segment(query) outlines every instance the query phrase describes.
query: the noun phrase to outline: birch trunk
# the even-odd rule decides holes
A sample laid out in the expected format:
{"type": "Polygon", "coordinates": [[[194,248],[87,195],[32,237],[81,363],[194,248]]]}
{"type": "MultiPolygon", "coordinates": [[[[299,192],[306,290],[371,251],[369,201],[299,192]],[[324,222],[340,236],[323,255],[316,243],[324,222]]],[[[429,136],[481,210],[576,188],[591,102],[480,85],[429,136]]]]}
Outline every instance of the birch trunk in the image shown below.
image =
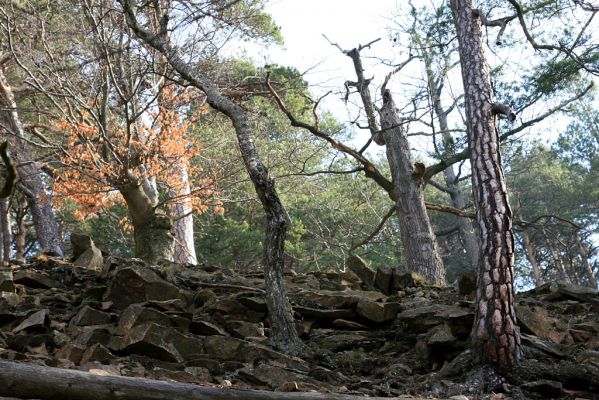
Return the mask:
{"type": "Polygon", "coordinates": [[[435,236],[426,209],[423,193],[423,183],[421,177],[414,177],[414,167],[410,157],[410,147],[401,120],[397,114],[395,104],[388,89],[383,95],[383,105],[381,109],[381,125],[387,149],[387,156],[391,171],[395,190],[397,194],[396,204],[402,242],[404,249],[407,268],[420,274],[433,283],[443,285],[445,284],[445,269],[438,251],[435,236]]]}
{"type": "Polygon", "coordinates": [[[171,168],[173,173],[178,177],[178,189],[170,188],[169,193],[170,197],[177,199],[174,204],[169,205],[169,214],[173,223],[172,233],[174,237],[174,244],[173,255],[175,263],[188,264],[197,264],[194,237],[193,216],[190,198],[186,197],[191,193],[188,172],[188,167],[183,163],[178,163],[171,168]]]}
{"type": "MultiPolygon", "coordinates": [[[[266,214],[267,222],[266,239],[264,243],[264,267],[266,290],[266,300],[271,324],[270,339],[272,346],[289,355],[299,355],[302,351],[302,344],[296,329],[291,306],[288,300],[283,279],[284,255],[284,245],[287,231],[290,221],[276,191],[274,182],[270,177],[267,169],[264,165],[253,141],[251,127],[244,109],[221,94],[217,87],[188,62],[184,60],[168,42],[164,34],[155,34],[141,27],[136,19],[135,4],[134,0],[119,0],[123,7],[127,23],[134,33],[138,37],[146,44],[162,53],[174,69],[193,86],[203,91],[210,106],[228,117],[231,121],[236,133],[241,154],[245,166],[266,214]]],[[[168,21],[161,16],[159,20],[168,21]]]]}
{"type": "Polygon", "coordinates": [[[477,214],[477,221],[481,236],[481,250],[477,278],[476,311],[472,335],[474,354],[480,362],[489,363],[505,373],[521,359],[520,331],[517,325],[514,304],[514,241],[512,229],[512,214],[508,199],[500,153],[499,140],[493,108],[494,103],[489,68],[486,62],[480,21],[473,13],[471,0],[451,0],[450,5],[456,29],[460,52],[460,59],[465,98],[466,115],[471,152],[472,184],[477,214]]]}
{"type": "Polygon", "coordinates": [[[16,152],[15,156],[20,176],[18,187],[26,197],[30,208],[37,237],[43,251],[63,256],[62,238],[59,226],[55,216],[51,197],[45,189],[47,185],[43,181],[41,172],[34,162],[33,154],[21,139],[24,135],[22,125],[17,111],[17,107],[11,87],[0,66],[0,99],[4,106],[3,117],[8,123],[8,127],[16,138],[12,142],[16,152]]]}

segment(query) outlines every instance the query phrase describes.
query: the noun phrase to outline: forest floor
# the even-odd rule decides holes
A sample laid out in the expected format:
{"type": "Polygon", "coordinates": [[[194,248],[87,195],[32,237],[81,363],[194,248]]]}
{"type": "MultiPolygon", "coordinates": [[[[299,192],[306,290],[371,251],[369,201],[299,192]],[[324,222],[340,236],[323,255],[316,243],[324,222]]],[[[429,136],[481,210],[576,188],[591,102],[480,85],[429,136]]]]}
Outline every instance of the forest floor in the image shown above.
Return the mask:
{"type": "MultiPolygon", "coordinates": [[[[141,377],[226,388],[351,394],[359,396],[446,399],[599,399],[599,296],[596,290],[568,284],[548,284],[517,296],[517,314],[523,335],[523,360],[510,376],[501,377],[472,363],[468,339],[473,319],[474,298],[467,283],[457,288],[426,286],[414,275],[377,274],[368,286],[352,272],[285,273],[287,288],[304,345],[304,355],[297,359],[280,354],[268,346],[268,321],[264,296],[264,283],[262,271],[239,271],[211,266],[186,266],[171,264],[150,267],[139,261],[107,257],[102,270],[89,270],[58,259],[42,257],[23,265],[13,265],[0,271],[0,357],[5,360],[119,376],[141,377]]],[[[370,281],[368,270],[362,278],[370,281]]]]}

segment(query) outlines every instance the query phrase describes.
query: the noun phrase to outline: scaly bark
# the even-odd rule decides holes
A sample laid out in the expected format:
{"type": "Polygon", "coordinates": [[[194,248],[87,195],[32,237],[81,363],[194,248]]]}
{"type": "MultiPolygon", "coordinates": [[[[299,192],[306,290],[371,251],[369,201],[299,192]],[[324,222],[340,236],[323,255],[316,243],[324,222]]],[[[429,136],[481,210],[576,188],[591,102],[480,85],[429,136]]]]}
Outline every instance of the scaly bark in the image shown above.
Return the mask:
{"type": "MultiPolygon", "coordinates": [[[[250,124],[244,109],[221,94],[217,87],[194,67],[179,56],[176,50],[167,41],[164,33],[167,29],[166,25],[162,26],[158,34],[149,31],[141,27],[136,19],[135,2],[131,0],[119,0],[124,10],[127,23],[134,33],[146,44],[162,53],[171,65],[185,80],[205,93],[207,102],[211,107],[227,116],[231,121],[235,130],[244,164],[266,214],[267,222],[266,239],[264,245],[264,266],[266,290],[266,300],[271,324],[270,339],[272,346],[287,354],[294,355],[301,355],[302,345],[296,329],[291,307],[287,297],[283,279],[284,256],[284,244],[290,221],[277,193],[274,183],[254,144],[250,124]]],[[[159,20],[166,24],[169,19],[161,16],[159,20]]]]}
{"type": "Polygon", "coordinates": [[[414,166],[410,157],[410,147],[400,118],[397,114],[396,108],[390,92],[386,90],[383,94],[383,105],[380,112],[384,139],[387,150],[387,156],[390,167],[397,196],[396,205],[402,243],[404,249],[407,268],[422,275],[435,284],[445,285],[445,269],[437,248],[436,239],[429,220],[424,200],[422,178],[414,176],[414,166]]]}
{"type": "Polygon", "coordinates": [[[473,13],[471,0],[451,0],[450,4],[458,39],[465,100],[466,115],[471,153],[472,183],[477,213],[477,221],[481,236],[481,252],[477,277],[476,311],[472,335],[474,352],[479,361],[491,364],[501,371],[506,372],[521,359],[520,331],[517,325],[514,304],[514,241],[512,229],[512,214],[508,199],[500,153],[499,138],[493,108],[494,102],[489,69],[485,58],[480,20],[473,13]]]}

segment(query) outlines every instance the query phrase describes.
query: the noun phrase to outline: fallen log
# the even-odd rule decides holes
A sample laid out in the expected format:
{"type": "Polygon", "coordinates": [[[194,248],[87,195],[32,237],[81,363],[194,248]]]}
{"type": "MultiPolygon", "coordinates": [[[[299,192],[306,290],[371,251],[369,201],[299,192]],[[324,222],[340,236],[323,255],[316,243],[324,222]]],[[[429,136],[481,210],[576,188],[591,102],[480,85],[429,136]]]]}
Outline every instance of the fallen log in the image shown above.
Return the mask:
{"type": "MultiPolygon", "coordinates": [[[[0,396],[6,396],[27,399],[56,400],[183,400],[356,400],[365,397],[328,393],[306,392],[274,392],[212,387],[204,387],[192,384],[171,382],[129,377],[95,375],[87,372],[5,361],[0,361],[0,396]]],[[[417,398],[408,396],[395,399],[408,399],[417,400],[417,398]]],[[[374,400],[383,398],[368,398],[374,400]]]]}

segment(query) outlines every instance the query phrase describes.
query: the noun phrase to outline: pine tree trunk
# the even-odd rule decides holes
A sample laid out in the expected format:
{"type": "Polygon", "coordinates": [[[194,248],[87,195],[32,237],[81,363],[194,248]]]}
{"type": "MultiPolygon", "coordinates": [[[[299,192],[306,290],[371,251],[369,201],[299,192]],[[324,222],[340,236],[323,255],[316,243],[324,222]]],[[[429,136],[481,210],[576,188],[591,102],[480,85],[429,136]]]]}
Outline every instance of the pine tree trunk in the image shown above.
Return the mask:
{"type": "Polygon", "coordinates": [[[170,197],[177,199],[174,204],[169,205],[169,214],[173,223],[172,233],[174,237],[174,243],[173,254],[175,263],[188,264],[197,264],[194,237],[193,216],[190,198],[186,197],[190,194],[190,186],[187,165],[180,162],[170,168],[171,172],[179,177],[178,189],[169,188],[169,193],[170,197]]]}
{"type": "Polygon", "coordinates": [[[397,212],[400,228],[401,239],[404,249],[407,268],[420,274],[435,284],[445,285],[445,269],[437,248],[436,240],[426,209],[423,193],[423,178],[414,176],[414,167],[411,160],[409,144],[401,120],[397,114],[394,102],[389,91],[385,91],[383,95],[383,105],[381,109],[381,124],[387,149],[387,156],[393,178],[394,187],[397,193],[397,212]]]}
{"type": "Polygon", "coordinates": [[[266,239],[264,245],[264,266],[266,289],[267,294],[266,299],[271,324],[270,331],[271,345],[289,355],[299,355],[302,351],[302,344],[296,329],[291,306],[287,297],[283,279],[284,255],[284,245],[289,222],[286,212],[279,198],[273,181],[264,165],[253,141],[251,128],[245,110],[221,94],[217,87],[190,64],[181,58],[167,40],[166,36],[153,34],[140,26],[135,16],[135,2],[131,0],[120,0],[128,25],[141,40],[151,47],[161,52],[176,71],[193,86],[203,91],[210,106],[228,117],[231,121],[236,133],[241,154],[245,166],[266,214],[267,222],[266,239]]]}
{"type": "Polygon", "coordinates": [[[460,58],[465,98],[466,115],[471,153],[472,183],[477,213],[477,220],[481,236],[481,253],[477,277],[476,311],[472,337],[475,356],[482,362],[491,364],[501,371],[507,372],[521,357],[520,333],[517,325],[514,304],[514,240],[512,230],[512,214],[508,199],[499,146],[499,139],[492,107],[494,103],[489,71],[483,47],[483,39],[480,21],[473,14],[471,0],[451,0],[450,4],[456,29],[460,51],[460,58]]]}
{"type": "MultiPolygon", "coordinates": [[[[43,251],[63,256],[62,237],[54,212],[51,196],[44,190],[47,186],[43,181],[41,172],[33,161],[34,157],[23,141],[19,140],[12,144],[16,150],[15,158],[18,165],[20,179],[18,186],[21,192],[26,196],[31,212],[37,237],[43,251]]],[[[18,138],[24,138],[23,128],[17,110],[17,106],[10,86],[0,66],[0,102],[4,104],[5,108],[3,115],[14,135],[18,138]]]]}

